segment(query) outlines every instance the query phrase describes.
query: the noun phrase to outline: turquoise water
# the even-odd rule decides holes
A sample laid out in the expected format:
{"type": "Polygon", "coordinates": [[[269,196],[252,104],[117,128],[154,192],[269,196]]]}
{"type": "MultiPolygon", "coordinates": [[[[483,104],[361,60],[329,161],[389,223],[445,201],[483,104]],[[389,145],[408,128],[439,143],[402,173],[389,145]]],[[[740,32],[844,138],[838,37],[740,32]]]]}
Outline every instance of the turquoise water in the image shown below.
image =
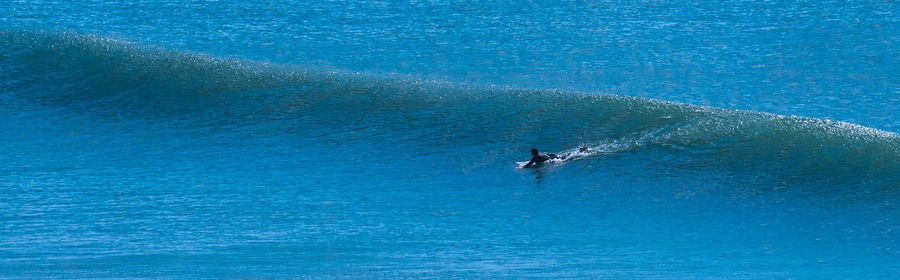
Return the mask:
{"type": "Polygon", "coordinates": [[[5,278],[681,278],[823,278],[890,279],[900,277],[900,93],[897,19],[893,2],[850,2],[778,3],[747,1],[712,3],[675,2],[595,3],[569,2],[451,3],[254,1],[0,2],[0,167],[0,277],[5,278]],[[591,150],[577,159],[532,170],[517,170],[514,162],[528,160],[530,147],[560,154],[584,146],[591,150]]]}

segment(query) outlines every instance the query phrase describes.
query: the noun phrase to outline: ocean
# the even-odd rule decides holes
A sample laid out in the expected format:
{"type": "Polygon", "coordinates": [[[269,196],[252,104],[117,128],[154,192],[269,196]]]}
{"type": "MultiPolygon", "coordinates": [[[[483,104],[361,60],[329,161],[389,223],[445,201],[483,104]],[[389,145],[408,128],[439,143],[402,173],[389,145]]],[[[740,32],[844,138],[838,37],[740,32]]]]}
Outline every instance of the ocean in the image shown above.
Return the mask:
{"type": "Polygon", "coordinates": [[[0,12],[0,278],[40,278],[487,279],[897,279],[900,275],[900,22],[894,1],[606,1],[273,1],[94,1],[2,1],[0,12]],[[520,170],[515,163],[531,159],[530,149],[572,155],[568,160],[520,170]]]}

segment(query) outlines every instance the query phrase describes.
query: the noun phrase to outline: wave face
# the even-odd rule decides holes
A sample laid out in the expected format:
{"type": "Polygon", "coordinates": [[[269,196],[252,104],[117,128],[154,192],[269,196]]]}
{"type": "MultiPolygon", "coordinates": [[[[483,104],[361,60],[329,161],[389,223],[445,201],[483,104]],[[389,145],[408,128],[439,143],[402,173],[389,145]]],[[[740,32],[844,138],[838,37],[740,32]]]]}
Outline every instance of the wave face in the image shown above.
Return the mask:
{"type": "Polygon", "coordinates": [[[183,271],[210,266],[218,276],[289,275],[489,277],[506,270],[516,275],[563,277],[566,270],[579,275],[713,276],[722,269],[760,276],[773,262],[789,267],[775,276],[857,273],[861,269],[877,277],[896,273],[871,267],[899,260],[896,252],[900,187],[900,136],[894,133],[838,121],[691,105],[644,98],[550,90],[480,87],[389,78],[351,72],[316,70],[151,47],[106,37],[58,32],[0,31],[0,122],[0,154],[4,209],[5,239],[0,245],[2,276],[28,276],[47,263],[75,267],[70,275],[126,277],[185,276],[183,271]],[[532,170],[515,170],[515,162],[528,159],[531,146],[553,153],[572,153],[582,146],[590,149],[568,161],[532,170]],[[722,254],[734,256],[689,275],[683,269],[722,254]],[[613,256],[625,263],[645,264],[654,259],[668,259],[663,268],[636,268],[607,260],[613,256]],[[853,270],[816,272],[817,261],[853,270]],[[132,263],[149,263],[161,270],[128,270],[132,263]],[[252,259],[248,274],[228,268],[252,259]],[[741,266],[746,261],[762,264],[760,269],[741,266]],[[99,270],[86,265],[99,259],[99,270]],[[675,259],[687,251],[694,257],[675,259]]]}

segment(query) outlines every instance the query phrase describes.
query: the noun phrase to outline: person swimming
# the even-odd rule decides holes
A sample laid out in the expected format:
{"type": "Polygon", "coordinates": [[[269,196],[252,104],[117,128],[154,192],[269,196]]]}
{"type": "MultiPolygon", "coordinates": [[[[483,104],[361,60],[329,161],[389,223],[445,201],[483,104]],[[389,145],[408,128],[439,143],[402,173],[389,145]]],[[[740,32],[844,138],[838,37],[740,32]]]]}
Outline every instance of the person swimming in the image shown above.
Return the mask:
{"type": "Polygon", "coordinates": [[[550,153],[540,153],[538,149],[536,148],[532,148],[534,149],[531,149],[532,158],[527,164],[523,166],[523,168],[527,168],[532,166],[535,164],[544,162],[551,159],[556,159],[563,158],[558,155],[550,153]]]}
{"type": "MultiPolygon", "coordinates": [[[[540,153],[536,147],[531,149],[532,159],[521,168],[527,168],[539,163],[541,163],[549,160],[554,159],[564,160],[569,157],[569,154],[561,155],[550,153],[540,153]]],[[[588,147],[583,147],[579,149],[579,153],[588,150],[588,147]]]]}

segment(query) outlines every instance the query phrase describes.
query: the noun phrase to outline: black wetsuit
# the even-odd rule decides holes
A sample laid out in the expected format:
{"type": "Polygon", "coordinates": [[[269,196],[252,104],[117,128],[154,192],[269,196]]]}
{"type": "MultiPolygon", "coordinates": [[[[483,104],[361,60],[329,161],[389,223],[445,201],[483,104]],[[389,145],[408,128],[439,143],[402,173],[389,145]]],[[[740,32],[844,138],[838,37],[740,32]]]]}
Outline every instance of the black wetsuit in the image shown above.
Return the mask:
{"type": "Polygon", "coordinates": [[[533,157],[530,162],[529,162],[525,165],[522,167],[525,168],[530,167],[535,164],[544,162],[551,159],[555,159],[564,158],[560,156],[555,154],[549,153],[542,153],[535,156],[533,157]]]}

